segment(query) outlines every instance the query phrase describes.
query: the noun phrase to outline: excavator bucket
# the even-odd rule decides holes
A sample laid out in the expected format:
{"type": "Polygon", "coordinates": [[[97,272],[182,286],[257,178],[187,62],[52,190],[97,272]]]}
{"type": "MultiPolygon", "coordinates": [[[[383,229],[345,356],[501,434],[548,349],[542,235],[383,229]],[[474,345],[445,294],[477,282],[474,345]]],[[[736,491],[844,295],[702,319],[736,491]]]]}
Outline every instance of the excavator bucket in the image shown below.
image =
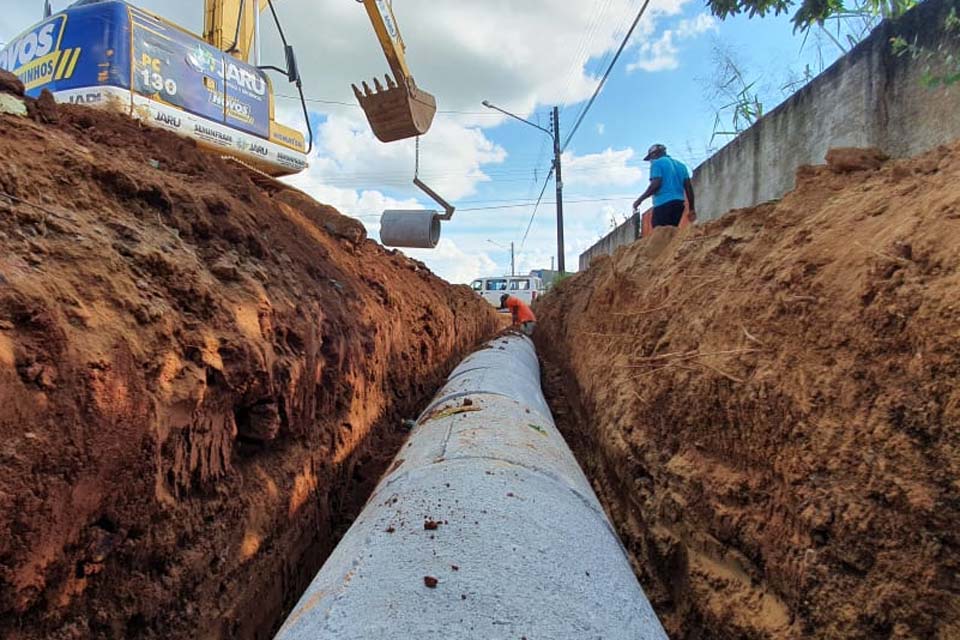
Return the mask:
{"type": "Polygon", "coordinates": [[[378,80],[374,79],[375,89],[372,90],[366,82],[362,82],[363,90],[353,85],[354,92],[364,111],[374,133],[380,141],[386,143],[418,136],[427,132],[431,125],[437,109],[437,104],[434,96],[415,87],[398,86],[390,76],[386,76],[387,87],[383,87],[378,80]]]}

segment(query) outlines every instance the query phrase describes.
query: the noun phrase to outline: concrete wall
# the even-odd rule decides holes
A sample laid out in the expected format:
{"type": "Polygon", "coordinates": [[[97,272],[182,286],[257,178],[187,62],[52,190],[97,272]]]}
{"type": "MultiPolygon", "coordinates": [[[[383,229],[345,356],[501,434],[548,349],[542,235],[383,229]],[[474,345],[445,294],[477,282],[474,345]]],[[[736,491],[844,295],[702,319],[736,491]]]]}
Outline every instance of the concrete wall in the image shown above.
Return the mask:
{"type": "MultiPolygon", "coordinates": [[[[933,50],[942,45],[956,52],[960,34],[944,32],[943,23],[952,7],[960,13],[960,0],[927,0],[899,20],[882,24],[869,38],[694,170],[693,176],[699,219],[703,221],[718,217],[733,209],[748,207],[781,197],[795,186],[796,168],[808,164],[822,164],[828,148],[846,146],[878,146],[893,157],[912,156],[960,138],[960,86],[930,89],[920,83],[925,64],[908,56],[894,56],[890,42],[897,35],[933,50]]],[[[616,247],[633,241],[629,222],[607,236],[581,256],[580,267],[585,268],[593,256],[613,252],[616,247]]]]}
{"type": "Polygon", "coordinates": [[[640,213],[635,213],[623,223],[579,256],[579,267],[581,271],[588,268],[592,259],[602,255],[612,255],[618,247],[634,242],[640,236],[640,213]]]}
{"type": "Polygon", "coordinates": [[[806,164],[822,164],[829,148],[845,146],[878,146],[893,157],[914,155],[960,137],[960,87],[929,89],[920,84],[924,64],[907,56],[895,57],[890,42],[897,35],[932,48],[960,37],[943,31],[943,22],[951,7],[960,7],[958,0],[928,0],[898,21],[884,23],[865,41],[701,165],[693,173],[701,220],[716,218],[732,209],[748,207],[780,197],[794,187],[796,168],[806,164]]]}

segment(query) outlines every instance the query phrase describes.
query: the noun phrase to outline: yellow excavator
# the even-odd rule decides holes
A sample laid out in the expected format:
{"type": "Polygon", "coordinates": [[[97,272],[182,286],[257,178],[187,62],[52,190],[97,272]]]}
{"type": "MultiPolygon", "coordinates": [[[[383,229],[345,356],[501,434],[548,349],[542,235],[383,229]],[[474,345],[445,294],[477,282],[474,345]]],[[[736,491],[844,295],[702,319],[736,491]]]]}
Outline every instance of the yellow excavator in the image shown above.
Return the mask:
{"type": "MultiPolygon", "coordinates": [[[[289,175],[304,170],[313,142],[294,49],[288,44],[272,0],[205,0],[204,32],[201,38],[157,15],[117,0],[81,0],[54,14],[47,1],[44,19],[12,40],[0,52],[0,68],[12,72],[23,81],[29,95],[37,96],[45,88],[59,101],[117,108],[150,124],[196,139],[205,148],[223,156],[232,157],[270,176],[289,175]],[[299,89],[310,143],[301,132],[276,122],[273,85],[266,71],[278,71],[299,89]],[[269,8],[284,46],[284,67],[260,64],[260,14],[269,8]]],[[[404,58],[405,47],[389,0],[362,0],[394,76],[385,76],[386,86],[374,79],[374,90],[365,82],[353,89],[377,138],[385,143],[421,135],[429,129],[436,111],[435,97],[417,87],[404,58]]]]}
{"type": "MultiPolygon", "coordinates": [[[[374,89],[362,81],[362,91],[355,83],[352,88],[377,138],[386,143],[423,135],[430,127],[437,109],[434,96],[418,88],[406,62],[405,47],[390,0],[359,0],[365,8],[393,74],[384,76],[386,87],[377,78],[373,79],[374,89]]],[[[271,0],[206,0],[204,40],[239,59],[248,61],[259,30],[259,15],[269,7],[282,37],[282,30],[271,0]]]]}

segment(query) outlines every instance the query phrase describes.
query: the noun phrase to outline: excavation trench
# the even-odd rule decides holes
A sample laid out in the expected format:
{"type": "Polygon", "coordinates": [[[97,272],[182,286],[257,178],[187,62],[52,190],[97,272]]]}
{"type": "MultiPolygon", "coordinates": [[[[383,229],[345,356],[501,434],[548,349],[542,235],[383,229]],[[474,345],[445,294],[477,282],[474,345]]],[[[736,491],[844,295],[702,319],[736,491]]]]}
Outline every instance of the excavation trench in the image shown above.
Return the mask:
{"type": "Polygon", "coordinates": [[[464,640],[496,638],[603,638],[611,640],[665,640],[665,636],[593,491],[557,429],[541,392],[539,367],[532,343],[519,333],[499,336],[463,361],[420,417],[408,441],[366,507],[285,623],[277,640],[364,640],[368,638],[417,638],[436,635],[464,640]]]}
{"type": "Polygon", "coordinates": [[[858,150],[834,151],[831,166],[800,168],[796,190],[777,202],[731,213],[717,221],[684,230],[662,229],[558,285],[539,305],[537,347],[544,364],[544,387],[559,427],[575,451],[632,556],[636,574],[671,638],[943,638],[960,636],[960,483],[960,344],[956,332],[960,322],[960,146],[954,144],[910,160],[877,162],[877,154],[858,150]]]}
{"type": "Polygon", "coordinates": [[[454,364],[498,328],[494,311],[465,287],[454,287],[434,276],[421,264],[369,241],[362,225],[290,188],[254,183],[246,172],[199,151],[194,144],[120,116],[41,100],[27,101],[30,117],[0,114],[0,369],[0,636],[17,640],[48,638],[269,638],[359,509],[403,439],[402,419],[416,416],[454,364]]]}
{"type": "MultiPolygon", "coordinates": [[[[367,434],[341,462],[318,462],[316,478],[298,474],[290,500],[299,501],[297,485],[303,486],[302,504],[288,527],[278,527],[267,548],[257,550],[257,566],[250,572],[257,578],[245,584],[237,583],[234,590],[221,595],[221,600],[236,602],[231,607],[235,617],[226,625],[214,623],[213,637],[246,638],[272,638],[315,575],[323,565],[362,509],[408,436],[406,421],[418,413],[448,370],[457,363],[453,361],[437,364],[437,375],[424,390],[408,400],[389,402],[367,434]]],[[[281,461],[289,456],[289,452],[277,451],[276,458],[281,461]]],[[[258,456],[249,454],[251,461],[258,456]]]]}
{"type": "MultiPolygon", "coordinates": [[[[269,638],[359,510],[405,436],[399,424],[424,406],[450,368],[497,329],[496,315],[466,287],[451,287],[415,261],[370,242],[362,225],[292,189],[260,187],[239,169],[200,152],[194,144],[124,117],[28,100],[29,117],[0,114],[0,524],[0,636],[14,640],[102,638],[269,638]]],[[[797,189],[782,200],[677,233],[662,230],[562,283],[542,301],[537,341],[552,411],[632,555],[635,573],[672,638],[960,637],[960,384],[960,305],[960,150],[954,145],[912,160],[878,163],[875,155],[852,153],[833,166],[800,169],[797,189]]]]}

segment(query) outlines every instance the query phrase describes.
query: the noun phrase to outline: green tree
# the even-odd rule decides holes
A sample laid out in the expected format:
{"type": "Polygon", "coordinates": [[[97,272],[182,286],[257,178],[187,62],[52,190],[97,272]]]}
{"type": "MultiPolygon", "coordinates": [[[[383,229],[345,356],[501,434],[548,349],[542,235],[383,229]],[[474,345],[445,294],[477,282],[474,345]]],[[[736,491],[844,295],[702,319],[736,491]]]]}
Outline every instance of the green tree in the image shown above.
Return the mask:
{"type": "Polygon", "coordinates": [[[712,148],[717,137],[735,137],[751,126],[764,115],[764,107],[757,87],[758,79],[748,80],[748,72],[732,47],[715,39],[712,49],[712,71],[709,77],[701,80],[707,101],[714,107],[716,113],[712,136],[709,144],[712,148]]]}
{"type": "Polygon", "coordinates": [[[816,25],[824,25],[828,20],[852,16],[872,15],[882,19],[898,17],[916,5],[917,0],[854,0],[848,3],[843,0],[708,0],[708,4],[713,14],[721,19],[736,15],[745,14],[752,18],[793,12],[792,20],[796,30],[805,31],[816,25]]]}
{"type": "Polygon", "coordinates": [[[960,82],[960,53],[957,49],[960,44],[960,17],[954,7],[945,19],[943,29],[953,37],[941,43],[934,49],[926,48],[918,44],[915,39],[912,43],[901,36],[894,37],[891,42],[894,53],[899,56],[910,56],[924,65],[921,80],[928,88],[933,88],[950,86],[960,82]]]}

